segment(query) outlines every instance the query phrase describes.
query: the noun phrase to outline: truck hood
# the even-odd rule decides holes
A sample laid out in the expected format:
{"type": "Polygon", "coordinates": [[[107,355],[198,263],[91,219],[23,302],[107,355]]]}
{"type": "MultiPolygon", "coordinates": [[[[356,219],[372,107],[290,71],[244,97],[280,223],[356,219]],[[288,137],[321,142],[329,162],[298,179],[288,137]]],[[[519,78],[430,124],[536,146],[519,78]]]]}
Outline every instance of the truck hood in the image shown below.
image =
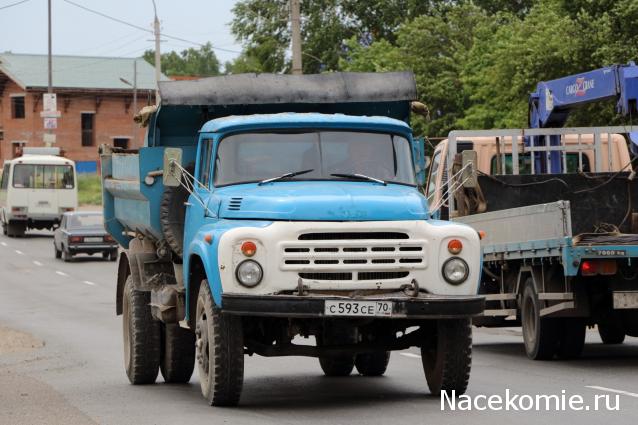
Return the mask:
{"type": "Polygon", "coordinates": [[[371,182],[304,181],[302,182],[275,182],[259,186],[255,184],[245,184],[229,186],[215,190],[212,201],[218,205],[209,205],[211,211],[218,211],[219,217],[231,219],[255,219],[317,221],[348,221],[415,220],[427,218],[427,203],[424,197],[413,187],[395,184],[383,185],[371,182]]]}

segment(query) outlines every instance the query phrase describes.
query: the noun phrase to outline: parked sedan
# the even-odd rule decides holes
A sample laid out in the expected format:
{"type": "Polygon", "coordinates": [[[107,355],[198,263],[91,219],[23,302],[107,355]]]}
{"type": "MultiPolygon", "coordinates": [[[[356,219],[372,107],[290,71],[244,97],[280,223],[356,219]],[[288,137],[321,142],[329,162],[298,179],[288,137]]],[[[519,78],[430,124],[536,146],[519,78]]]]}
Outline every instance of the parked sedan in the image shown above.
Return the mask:
{"type": "Polygon", "coordinates": [[[81,212],[70,212],[64,213],[59,227],[54,231],[54,246],[56,258],[63,258],[64,261],[70,261],[74,255],[82,253],[92,255],[96,253],[101,253],[103,258],[115,261],[117,257],[118,249],[117,242],[105,231],[103,221],[102,213],[98,212],[81,212]]]}

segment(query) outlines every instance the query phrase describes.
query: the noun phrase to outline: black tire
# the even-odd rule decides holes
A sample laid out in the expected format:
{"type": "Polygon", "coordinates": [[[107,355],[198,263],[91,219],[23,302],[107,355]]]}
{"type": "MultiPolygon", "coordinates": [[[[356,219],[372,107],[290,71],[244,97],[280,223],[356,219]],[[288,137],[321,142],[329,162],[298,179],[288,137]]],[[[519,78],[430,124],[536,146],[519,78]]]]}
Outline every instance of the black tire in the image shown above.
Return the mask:
{"type": "Polygon", "coordinates": [[[326,376],[335,377],[341,377],[350,375],[354,367],[355,361],[354,356],[324,356],[319,358],[319,362],[322,370],[326,376]]]}
{"type": "Polygon", "coordinates": [[[556,319],[540,318],[541,304],[535,290],[532,278],[530,277],[525,281],[521,306],[521,318],[522,328],[525,350],[528,357],[533,360],[548,360],[553,358],[558,348],[559,336],[559,324],[556,319]]]}
{"type": "MultiPolygon", "coordinates": [[[[342,355],[319,356],[319,362],[320,366],[325,375],[331,377],[340,377],[349,376],[354,368],[355,362],[355,355],[341,354],[342,355]]],[[[324,327],[323,334],[317,336],[317,347],[336,345],[352,344],[356,342],[356,335],[353,330],[345,327],[340,327],[334,323],[329,323],[324,327]]]]}
{"type": "Polygon", "coordinates": [[[7,226],[7,236],[12,237],[23,237],[25,233],[26,229],[26,224],[23,224],[19,222],[12,222],[10,220],[7,226]]]}
{"type": "Polygon", "coordinates": [[[54,245],[55,257],[56,259],[60,259],[62,256],[62,252],[59,250],[58,250],[56,245],[54,241],[54,245]]]}
{"type": "Polygon", "coordinates": [[[64,262],[68,262],[72,261],[73,257],[73,255],[69,250],[69,249],[62,246],[62,258],[64,262]]]}
{"type": "Polygon", "coordinates": [[[101,253],[101,255],[104,260],[108,260],[110,257],[110,253],[109,251],[105,251],[101,253]]]}
{"type": "Polygon", "coordinates": [[[188,383],[194,370],[195,358],[195,334],[191,330],[182,328],[176,323],[163,325],[162,352],[160,367],[160,371],[166,383],[188,383]]]}
{"type": "Polygon", "coordinates": [[[597,325],[599,335],[601,339],[604,344],[621,344],[624,342],[626,334],[622,323],[619,319],[615,318],[613,320],[601,323],[597,325]]]}
{"type": "Polygon", "coordinates": [[[375,352],[358,354],[355,358],[355,365],[357,370],[361,375],[368,376],[381,376],[386,372],[390,357],[390,351],[382,351],[380,352],[375,352]]]}
{"type": "Polygon", "coordinates": [[[117,261],[118,255],[118,250],[114,250],[110,252],[109,259],[112,263],[113,262],[117,261]]]}
{"type": "Polygon", "coordinates": [[[454,390],[457,395],[464,394],[467,388],[471,369],[472,347],[472,331],[470,319],[443,319],[436,322],[435,333],[431,340],[425,342],[421,349],[422,364],[429,389],[433,395],[439,395],[442,391],[450,395],[454,390]]]}
{"type": "Polygon", "coordinates": [[[160,212],[160,225],[166,241],[176,255],[181,258],[183,254],[184,220],[185,216],[185,207],[184,203],[188,200],[189,192],[182,186],[165,187],[161,200],[159,212],[160,212]]]}
{"type": "Polygon", "coordinates": [[[161,353],[161,333],[160,323],[152,318],[150,303],[150,292],[136,290],[133,286],[133,279],[130,275],[126,281],[123,293],[122,305],[123,309],[123,327],[125,370],[130,382],[135,385],[150,384],[154,383],[158,375],[161,353]]]}
{"type": "Polygon", "coordinates": [[[196,356],[202,394],[211,406],[236,406],[240,399],[243,384],[244,366],[244,357],[243,334],[241,317],[237,316],[224,314],[215,306],[207,279],[201,282],[196,308],[196,356]]]}
{"type": "Polygon", "coordinates": [[[586,333],[586,324],[584,320],[580,318],[559,318],[558,323],[559,335],[558,339],[557,356],[560,359],[574,359],[580,357],[584,348],[586,333]]]}

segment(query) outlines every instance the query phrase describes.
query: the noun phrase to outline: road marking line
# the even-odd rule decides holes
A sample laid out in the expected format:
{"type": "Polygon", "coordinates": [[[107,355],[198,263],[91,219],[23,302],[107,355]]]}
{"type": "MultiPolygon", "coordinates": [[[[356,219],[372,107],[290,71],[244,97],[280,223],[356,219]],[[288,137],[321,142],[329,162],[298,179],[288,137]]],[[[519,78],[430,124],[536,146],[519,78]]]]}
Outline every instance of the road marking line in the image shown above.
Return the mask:
{"type": "Polygon", "coordinates": [[[24,254],[22,251],[18,250],[14,250],[17,254],[21,255],[25,255],[24,254]]]}
{"type": "Polygon", "coordinates": [[[33,260],[33,264],[37,266],[42,266],[44,265],[40,262],[36,260],[33,260]]]}
{"type": "Polygon", "coordinates": [[[638,398],[638,394],[622,390],[618,390],[616,389],[598,386],[586,386],[587,388],[616,393],[624,395],[633,397],[638,398]]]}
{"type": "Polygon", "coordinates": [[[419,358],[420,360],[421,356],[420,355],[411,353],[400,353],[400,355],[407,357],[415,358],[419,358]]]}
{"type": "Polygon", "coordinates": [[[87,285],[94,286],[96,285],[96,283],[89,281],[86,280],[82,282],[87,285]]]}
{"type": "Polygon", "coordinates": [[[56,269],[55,273],[61,276],[66,276],[64,277],[70,276],[64,272],[57,270],[56,269]]]}
{"type": "Polygon", "coordinates": [[[5,247],[9,245],[5,242],[0,242],[0,245],[5,246],[5,247]]]}

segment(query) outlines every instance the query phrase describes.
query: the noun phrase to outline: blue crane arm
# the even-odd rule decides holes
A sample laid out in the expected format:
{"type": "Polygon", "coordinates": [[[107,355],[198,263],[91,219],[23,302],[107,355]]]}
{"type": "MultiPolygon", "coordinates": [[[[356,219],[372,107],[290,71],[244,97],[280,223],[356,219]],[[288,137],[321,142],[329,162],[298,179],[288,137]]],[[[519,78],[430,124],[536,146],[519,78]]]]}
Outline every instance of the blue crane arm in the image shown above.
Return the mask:
{"type": "Polygon", "coordinates": [[[635,110],[638,97],[638,66],[631,62],[626,65],[616,65],[565,77],[545,82],[539,82],[535,92],[531,93],[529,98],[530,128],[560,127],[564,125],[571,110],[579,106],[589,103],[616,98],[618,114],[628,115],[635,110]]]}
{"type": "MultiPolygon", "coordinates": [[[[544,82],[539,82],[535,92],[531,93],[529,99],[529,128],[563,127],[572,109],[588,103],[612,99],[617,99],[616,111],[624,115],[628,115],[637,110],[638,100],[638,67],[634,62],[630,62],[626,65],[614,65],[583,73],[544,82]]],[[[537,153],[535,157],[535,165],[543,172],[561,173],[562,166],[558,152],[552,152],[550,156],[551,164],[551,170],[546,170],[545,154],[537,153]]],[[[545,144],[543,136],[525,139],[525,144],[537,146],[545,144]]],[[[638,154],[638,135],[630,134],[631,148],[634,154],[638,154]]],[[[560,145],[558,137],[550,136],[550,145],[560,145]]]]}

